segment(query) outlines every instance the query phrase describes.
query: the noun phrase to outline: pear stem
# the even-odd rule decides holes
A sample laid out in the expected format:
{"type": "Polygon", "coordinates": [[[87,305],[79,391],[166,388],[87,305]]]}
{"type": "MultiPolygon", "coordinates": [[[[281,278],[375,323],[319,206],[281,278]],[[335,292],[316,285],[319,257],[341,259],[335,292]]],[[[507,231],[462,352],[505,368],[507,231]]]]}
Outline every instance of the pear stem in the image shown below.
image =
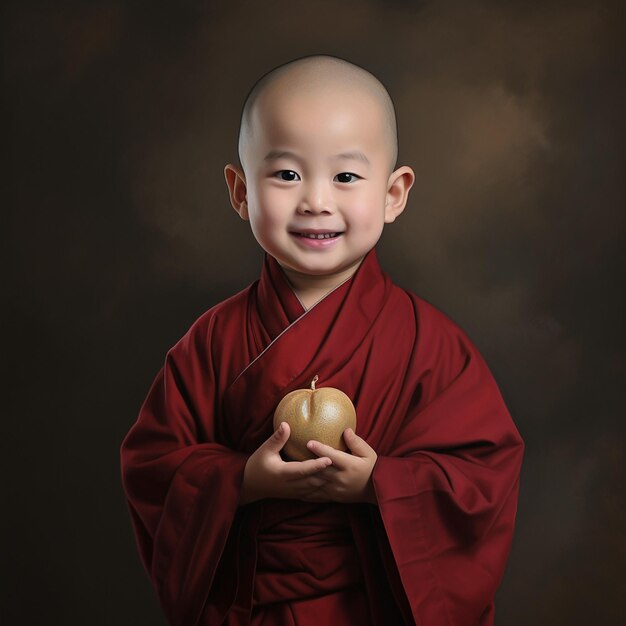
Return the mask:
{"type": "Polygon", "coordinates": [[[318,379],[318,375],[315,375],[315,376],[311,383],[311,390],[315,391],[315,384],[318,379]]]}

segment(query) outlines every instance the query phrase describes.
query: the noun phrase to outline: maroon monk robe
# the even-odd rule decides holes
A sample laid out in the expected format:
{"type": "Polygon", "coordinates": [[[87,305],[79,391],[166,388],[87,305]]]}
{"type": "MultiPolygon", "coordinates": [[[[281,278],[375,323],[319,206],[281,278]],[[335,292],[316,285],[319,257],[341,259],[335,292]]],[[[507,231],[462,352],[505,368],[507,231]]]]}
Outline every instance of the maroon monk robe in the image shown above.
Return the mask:
{"type": "Polygon", "coordinates": [[[236,625],[411,624],[422,626],[486,626],[494,623],[494,598],[507,562],[515,519],[523,444],[484,360],[463,331],[451,319],[418,296],[393,284],[371,249],[354,275],[305,312],[276,260],[266,254],[260,280],[204,313],[168,354],[121,449],[122,478],[140,554],[168,620],[174,626],[236,625]],[[379,454],[372,476],[378,504],[310,503],[297,500],[268,499],[238,506],[244,467],[249,455],[272,434],[273,411],[282,397],[297,388],[308,388],[313,377],[319,375],[318,387],[333,386],[352,398],[357,414],[357,432],[379,454]]]}

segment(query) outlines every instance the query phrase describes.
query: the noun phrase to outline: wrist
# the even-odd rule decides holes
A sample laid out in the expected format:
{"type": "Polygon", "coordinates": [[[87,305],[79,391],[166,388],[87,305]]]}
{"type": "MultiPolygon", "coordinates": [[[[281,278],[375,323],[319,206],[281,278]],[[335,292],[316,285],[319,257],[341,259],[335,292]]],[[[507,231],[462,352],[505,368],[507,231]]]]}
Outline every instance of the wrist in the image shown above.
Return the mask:
{"type": "Polygon", "coordinates": [[[240,492],[239,505],[243,505],[248,504],[256,500],[260,499],[259,495],[256,492],[255,486],[251,484],[248,464],[247,462],[244,469],[242,482],[240,488],[240,492]]]}
{"type": "Polygon", "coordinates": [[[377,498],[372,479],[371,480],[371,476],[366,485],[364,495],[364,501],[368,503],[377,505],[377,498]]]}

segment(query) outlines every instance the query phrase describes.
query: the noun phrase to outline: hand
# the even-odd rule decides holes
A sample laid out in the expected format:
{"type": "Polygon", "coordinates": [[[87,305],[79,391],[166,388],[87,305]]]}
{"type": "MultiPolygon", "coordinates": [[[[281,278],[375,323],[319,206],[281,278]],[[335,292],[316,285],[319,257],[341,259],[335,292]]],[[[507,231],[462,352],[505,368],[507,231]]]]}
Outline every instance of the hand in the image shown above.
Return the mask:
{"type": "Polygon", "coordinates": [[[282,422],[277,430],[249,457],[244,470],[244,475],[239,504],[243,505],[266,497],[302,499],[324,485],[326,481],[319,477],[319,473],[333,463],[327,456],[303,461],[294,461],[284,462],[280,455],[280,451],[290,437],[290,427],[286,422],[282,422]]]}
{"type": "Polygon", "coordinates": [[[317,502],[333,501],[340,502],[368,502],[376,505],[377,501],[371,478],[371,474],[377,459],[377,454],[364,439],[355,434],[353,430],[349,428],[343,432],[344,440],[352,454],[337,450],[320,442],[312,440],[307,443],[307,447],[314,453],[331,459],[333,465],[324,469],[318,476],[325,480],[324,484],[311,494],[301,498],[306,501],[317,502]]]}

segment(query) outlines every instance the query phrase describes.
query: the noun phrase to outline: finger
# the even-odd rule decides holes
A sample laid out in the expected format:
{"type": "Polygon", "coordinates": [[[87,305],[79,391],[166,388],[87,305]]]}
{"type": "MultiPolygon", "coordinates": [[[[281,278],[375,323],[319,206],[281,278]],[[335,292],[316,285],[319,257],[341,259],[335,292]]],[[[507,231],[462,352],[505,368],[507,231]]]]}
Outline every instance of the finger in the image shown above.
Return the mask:
{"type": "Polygon", "coordinates": [[[356,434],[351,428],[346,428],[343,434],[344,440],[348,447],[356,456],[369,458],[375,455],[376,453],[367,442],[356,434]]]}
{"type": "Polygon", "coordinates": [[[290,432],[290,428],[288,422],[282,422],[277,429],[266,441],[264,445],[269,451],[277,453],[282,449],[289,438],[290,432]]]}
{"type": "Polygon", "coordinates": [[[338,482],[338,476],[346,471],[342,470],[332,465],[331,465],[316,474],[315,473],[315,477],[319,477],[319,479],[324,481],[324,484],[333,483],[338,482]]]}
{"type": "Polygon", "coordinates": [[[312,476],[306,477],[306,484],[311,488],[318,489],[326,485],[327,481],[326,479],[322,477],[323,472],[318,473],[312,476]]]}
{"type": "Polygon", "coordinates": [[[307,444],[307,448],[317,455],[320,456],[325,456],[331,459],[333,466],[337,467],[340,469],[345,468],[347,463],[351,460],[349,455],[332,447],[315,440],[310,440],[307,444]]]}
{"type": "Polygon", "coordinates": [[[322,477],[321,472],[310,476],[302,477],[295,479],[287,479],[285,482],[290,484],[293,489],[299,489],[303,493],[308,493],[324,487],[328,482],[326,479],[322,477]]]}
{"type": "Polygon", "coordinates": [[[286,479],[291,480],[303,478],[316,474],[331,465],[332,461],[327,457],[320,457],[320,458],[303,461],[292,461],[284,463],[284,470],[286,479]]]}
{"type": "Polygon", "coordinates": [[[340,469],[334,465],[330,465],[327,467],[318,474],[319,476],[324,478],[328,481],[333,479],[336,475],[341,473],[345,470],[340,469]]]}

